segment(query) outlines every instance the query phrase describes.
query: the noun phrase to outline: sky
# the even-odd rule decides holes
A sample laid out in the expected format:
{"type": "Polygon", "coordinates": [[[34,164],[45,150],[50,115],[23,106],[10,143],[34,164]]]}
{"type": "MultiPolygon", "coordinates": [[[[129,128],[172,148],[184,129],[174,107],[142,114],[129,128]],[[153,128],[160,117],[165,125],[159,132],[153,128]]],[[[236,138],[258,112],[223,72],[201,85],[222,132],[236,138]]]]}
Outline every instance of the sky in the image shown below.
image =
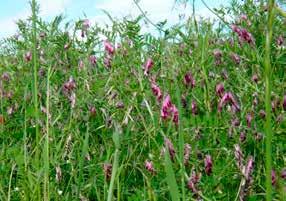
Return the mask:
{"type": "MultiPolygon", "coordinates": [[[[40,15],[44,20],[49,20],[60,14],[64,14],[66,20],[75,20],[86,18],[90,19],[92,23],[97,23],[101,25],[110,23],[109,19],[102,10],[106,10],[113,17],[120,19],[126,16],[135,17],[141,14],[141,13],[132,0],[36,0],[40,5],[40,15]]],[[[147,16],[155,23],[166,20],[167,19],[169,23],[174,24],[179,21],[179,14],[186,14],[186,16],[191,15],[192,9],[189,5],[185,7],[181,4],[174,7],[174,0],[140,0],[139,4],[142,9],[147,12],[147,16]]],[[[0,39],[15,34],[17,31],[17,27],[15,23],[18,19],[26,19],[30,14],[29,0],[9,0],[7,1],[2,1],[0,5],[0,39]]],[[[196,13],[200,16],[207,18],[216,18],[201,2],[201,0],[196,0],[196,13]]],[[[208,6],[212,8],[227,4],[228,0],[205,0],[208,6]]]]}

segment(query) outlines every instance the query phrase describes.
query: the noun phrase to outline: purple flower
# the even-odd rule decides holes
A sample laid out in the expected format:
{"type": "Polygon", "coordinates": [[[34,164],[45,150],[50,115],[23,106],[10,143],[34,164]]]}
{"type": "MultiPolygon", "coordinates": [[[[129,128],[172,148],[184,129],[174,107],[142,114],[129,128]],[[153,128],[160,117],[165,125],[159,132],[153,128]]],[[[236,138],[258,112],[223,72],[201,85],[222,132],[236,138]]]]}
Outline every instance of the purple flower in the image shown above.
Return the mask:
{"type": "Polygon", "coordinates": [[[189,72],[185,74],[184,79],[184,83],[187,87],[190,86],[192,87],[190,88],[194,88],[195,86],[195,81],[191,72],[189,72]]]}
{"type": "Polygon", "coordinates": [[[209,175],[212,173],[212,169],[213,165],[212,160],[210,155],[206,155],[205,160],[204,158],[205,170],[206,174],[209,175]]]}
{"type": "Polygon", "coordinates": [[[244,169],[244,172],[243,172],[246,179],[248,182],[251,178],[251,175],[253,171],[254,167],[254,161],[252,155],[248,160],[246,165],[244,169]]]}
{"type": "Polygon", "coordinates": [[[168,117],[172,117],[172,121],[177,125],[178,125],[179,119],[179,115],[178,110],[174,104],[172,104],[171,100],[169,95],[165,95],[167,96],[164,98],[161,110],[161,116],[163,119],[167,119],[168,117]]]}
{"type": "Polygon", "coordinates": [[[11,81],[10,80],[10,76],[8,72],[4,72],[1,77],[2,79],[3,80],[7,82],[11,81]]]}
{"type": "Polygon", "coordinates": [[[251,79],[252,79],[253,82],[257,83],[258,81],[258,75],[256,74],[254,74],[251,79]]]}
{"type": "Polygon", "coordinates": [[[241,133],[240,131],[240,141],[243,142],[246,140],[246,133],[242,131],[241,133]]]}
{"type": "Polygon", "coordinates": [[[104,58],[104,64],[106,68],[111,68],[112,58],[110,55],[106,55],[104,58]]]}
{"type": "Polygon", "coordinates": [[[232,53],[231,52],[231,57],[235,64],[236,62],[237,65],[240,64],[241,60],[240,56],[238,54],[232,53]]]}
{"type": "Polygon", "coordinates": [[[281,174],[281,178],[285,180],[286,180],[286,168],[284,168],[283,170],[282,168],[281,174]]]}
{"type": "Polygon", "coordinates": [[[276,42],[277,46],[282,46],[282,45],[284,41],[284,39],[282,35],[278,35],[280,36],[276,39],[276,42]]]}
{"type": "Polygon", "coordinates": [[[251,128],[251,123],[253,119],[253,113],[248,113],[246,116],[246,120],[248,128],[251,128]]]}
{"type": "Polygon", "coordinates": [[[105,50],[109,55],[113,55],[115,51],[114,47],[113,46],[109,41],[105,40],[104,43],[105,50]]]}
{"type": "Polygon", "coordinates": [[[189,144],[185,144],[184,149],[184,164],[185,166],[188,165],[189,160],[190,156],[191,146],[189,144]]]}
{"type": "Polygon", "coordinates": [[[274,186],[276,183],[277,177],[276,179],[276,174],[275,170],[272,170],[271,173],[271,177],[272,185],[274,186]]]}
{"type": "Polygon", "coordinates": [[[69,92],[75,89],[76,88],[76,84],[72,76],[71,76],[67,82],[65,84],[64,82],[63,89],[64,92],[69,92]]]}
{"type": "Polygon", "coordinates": [[[95,55],[90,55],[89,58],[89,60],[92,65],[96,65],[97,60],[95,55]]]}
{"type": "Polygon", "coordinates": [[[228,103],[230,103],[232,107],[232,108],[235,112],[240,111],[240,108],[236,100],[231,92],[225,92],[218,105],[218,111],[221,112],[223,107],[228,103]]]}
{"type": "Polygon", "coordinates": [[[285,112],[286,110],[286,95],[284,95],[283,100],[283,108],[285,112]]]}
{"type": "Polygon", "coordinates": [[[95,116],[97,112],[96,113],[96,108],[93,106],[92,105],[89,109],[90,114],[91,116],[95,116]]]}
{"type": "Polygon", "coordinates": [[[151,81],[151,88],[153,93],[156,97],[158,102],[161,101],[163,95],[162,94],[160,87],[153,81],[151,81]]]}
{"type": "Polygon", "coordinates": [[[32,59],[32,55],[31,51],[29,51],[24,54],[24,58],[26,62],[30,62],[32,59]]]}
{"type": "Polygon", "coordinates": [[[251,33],[249,33],[246,29],[238,27],[239,26],[233,25],[232,26],[232,30],[236,33],[237,33],[238,36],[240,41],[242,42],[246,42],[250,44],[251,45],[255,44],[254,43],[254,39],[251,33]]]}
{"type": "Polygon", "coordinates": [[[175,105],[172,105],[171,112],[172,110],[173,115],[173,119],[172,119],[175,124],[178,125],[179,121],[179,115],[178,110],[175,105]]]}
{"type": "Polygon", "coordinates": [[[259,113],[260,118],[264,119],[266,115],[266,112],[264,110],[260,110],[259,113]]]}
{"type": "Polygon", "coordinates": [[[223,83],[220,83],[216,85],[216,94],[220,97],[222,97],[224,92],[224,87],[223,83]]]}
{"type": "Polygon", "coordinates": [[[161,110],[161,116],[163,119],[167,119],[169,116],[171,112],[170,109],[171,111],[172,105],[171,100],[169,95],[165,95],[167,96],[164,98],[161,110]]]}
{"type": "Polygon", "coordinates": [[[81,59],[78,64],[78,67],[80,71],[84,69],[84,63],[81,59]]]}
{"type": "Polygon", "coordinates": [[[187,188],[188,186],[188,190],[189,188],[193,193],[197,194],[198,193],[197,186],[197,185],[201,178],[201,174],[198,174],[194,171],[192,171],[192,174],[188,181],[187,188]]]}
{"type": "Polygon", "coordinates": [[[146,75],[147,76],[149,72],[149,71],[153,66],[154,64],[152,59],[150,58],[149,57],[144,65],[144,75],[146,75]]]}
{"type": "Polygon", "coordinates": [[[103,169],[105,177],[106,180],[110,180],[111,179],[112,171],[112,164],[108,163],[106,163],[103,165],[103,169]]]}
{"type": "Polygon", "coordinates": [[[191,110],[193,115],[197,115],[198,113],[198,109],[197,104],[195,100],[193,100],[191,104],[191,110]]]}
{"type": "Polygon", "coordinates": [[[152,161],[150,161],[146,160],[145,162],[145,166],[146,170],[153,174],[155,174],[155,171],[152,161]]]}
{"type": "Polygon", "coordinates": [[[164,141],[165,145],[165,148],[168,150],[171,160],[174,161],[176,151],[175,153],[175,151],[174,147],[172,143],[169,139],[165,137],[164,141]]]}
{"type": "Polygon", "coordinates": [[[234,147],[234,153],[236,161],[236,163],[239,169],[242,170],[243,168],[243,156],[240,146],[237,144],[235,144],[234,147]]]}

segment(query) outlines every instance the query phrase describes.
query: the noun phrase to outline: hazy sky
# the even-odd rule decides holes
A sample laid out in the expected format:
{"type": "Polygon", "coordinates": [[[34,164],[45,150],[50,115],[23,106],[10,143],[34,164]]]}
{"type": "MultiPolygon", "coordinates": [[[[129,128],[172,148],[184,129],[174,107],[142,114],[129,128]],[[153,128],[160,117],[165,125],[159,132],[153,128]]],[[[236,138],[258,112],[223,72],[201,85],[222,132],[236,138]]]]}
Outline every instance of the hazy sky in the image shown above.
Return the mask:
{"type": "MultiPolygon", "coordinates": [[[[76,20],[82,18],[86,15],[90,19],[92,23],[96,22],[100,24],[108,23],[108,19],[102,10],[106,10],[113,16],[120,19],[121,18],[128,15],[132,16],[136,16],[140,14],[140,12],[137,8],[132,0],[38,0],[40,7],[40,16],[47,20],[48,20],[57,15],[63,13],[67,20],[76,20]]],[[[18,19],[28,18],[26,17],[30,15],[29,0],[8,0],[6,1],[2,1],[0,5],[0,38],[14,34],[17,29],[15,23],[18,19]]],[[[167,19],[170,23],[174,23],[178,22],[179,16],[181,13],[191,14],[191,9],[190,5],[185,8],[182,6],[174,8],[174,0],[140,0],[139,4],[144,11],[147,11],[147,15],[152,21],[157,22],[167,19]]],[[[214,17],[206,7],[202,4],[200,0],[196,0],[196,12],[201,16],[213,18],[214,17]]],[[[228,3],[228,0],[204,0],[211,8],[228,3]]]]}

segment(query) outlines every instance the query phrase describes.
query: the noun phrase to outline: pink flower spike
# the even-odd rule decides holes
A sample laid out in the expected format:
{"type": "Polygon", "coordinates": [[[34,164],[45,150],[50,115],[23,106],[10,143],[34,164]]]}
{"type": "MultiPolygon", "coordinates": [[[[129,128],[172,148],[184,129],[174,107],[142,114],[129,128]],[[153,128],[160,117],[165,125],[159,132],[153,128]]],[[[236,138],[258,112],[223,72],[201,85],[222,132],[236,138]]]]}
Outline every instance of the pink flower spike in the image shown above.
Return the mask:
{"type": "Polygon", "coordinates": [[[97,60],[95,55],[90,55],[89,60],[92,65],[96,65],[97,60]]]}
{"type": "Polygon", "coordinates": [[[149,72],[149,71],[153,66],[154,64],[152,59],[150,58],[149,57],[144,65],[144,75],[146,75],[147,76],[149,72]]]}
{"type": "Polygon", "coordinates": [[[170,110],[172,106],[171,100],[169,95],[165,95],[167,96],[164,98],[161,110],[161,116],[163,119],[167,119],[169,116],[171,111],[170,110]]]}
{"type": "Polygon", "coordinates": [[[105,40],[104,42],[105,50],[105,52],[106,50],[109,55],[113,55],[115,51],[115,50],[113,46],[109,41],[105,40]]]}
{"type": "Polygon", "coordinates": [[[24,54],[24,58],[26,62],[30,62],[32,59],[32,55],[31,51],[29,51],[24,54]]]}
{"type": "Polygon", "coordinates": [[[206,155],[204,162],[205,166],[205,171],[207,175],[210,175],[212,172],[212,167],[213,165],[212,160],[210,155],[206,155]]]}
{"type": "Polygon", "coordinates": [[[157,101],[161,101],[163,95],[162,94],[161,90],[158,85],[157,86],[155,82],[152,82],[151,84],[151,88],[154,95],[156,96],[157,100],[157,101]]]}
{"type": "Polygon", "coordinates": [[[191,72],[189,72],[185,74],[184,79],[184,83],[187,87],[190,86],[192,87],[190,88],[194,88],[195,86],[195,81],[191,72]]]}
{"type": "Polygon", "coordinates": [[[179,122],[179,115],[178,110],[174,104],[171,109],[173,114],[173,121],[177,126],[179,122]]]}
{"type": "Polygon", "coordinates": [[[155,174],[155,171],[152,161],[150,161],[146,160],[145,162],[145,166],[146,170],[153,174],[155,174]]]}

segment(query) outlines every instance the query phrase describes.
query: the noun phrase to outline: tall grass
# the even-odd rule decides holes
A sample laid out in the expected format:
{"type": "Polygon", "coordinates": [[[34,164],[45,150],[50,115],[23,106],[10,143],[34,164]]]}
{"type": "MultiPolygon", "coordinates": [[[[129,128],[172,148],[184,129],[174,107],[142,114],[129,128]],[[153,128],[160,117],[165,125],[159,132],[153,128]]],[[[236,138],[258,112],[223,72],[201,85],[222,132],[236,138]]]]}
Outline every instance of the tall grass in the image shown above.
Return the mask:
{"type": "Polygon", "coordinates": [[[266,140],[266,150],[265,154],[266,164],[266,199],[267,201],[271,201],[272,199],[272,179],[271,175],[272,169],[272,132],[272,125],[271,120],[272,116],[271,109],[271,99],[272,81],[271,60],[271,44],[273,32],[274,7],[275,1],[276,0],[269,0],[268,3],[268,10],[267,29],[265,47],[265,68],[264,72],[265,76],[265,102],[266,120],[265,124],[266,140]]]}

